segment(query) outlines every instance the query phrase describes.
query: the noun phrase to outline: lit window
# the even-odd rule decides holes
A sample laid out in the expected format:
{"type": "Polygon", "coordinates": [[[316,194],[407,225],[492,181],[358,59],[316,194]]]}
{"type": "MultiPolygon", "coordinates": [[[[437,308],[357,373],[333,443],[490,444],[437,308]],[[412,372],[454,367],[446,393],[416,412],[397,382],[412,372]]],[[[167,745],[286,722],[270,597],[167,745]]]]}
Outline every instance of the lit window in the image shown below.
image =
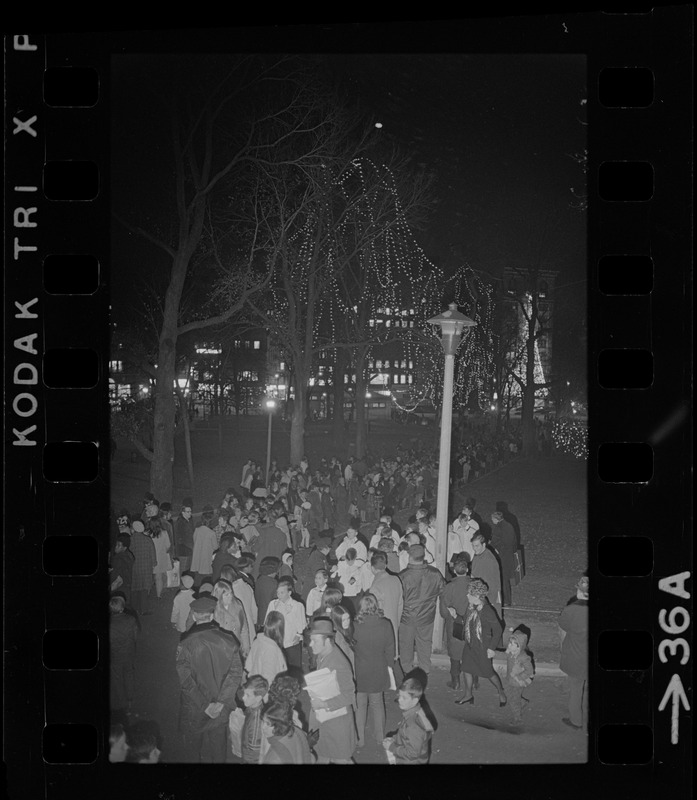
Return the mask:
{"type": "Polygon", "coordinates": [[[414,327],[414,320],[410,320],[409,323],[409,327],[412,328],[414,327]]]}
{"type": "Polygon", "coordinates": [[[405,384],[406,382],[406,377],[403,373],[401,376],[400,374],[400,382],[401,384],[405,384]]]}
{"type": "Polygon", "coordinates": [[[408,377],[408,382],[409,384],[413,383],[413,376],[410,374],[408,377]]]}
{"type": "Polygon", "coordinates": [[[376,361],[376,367],[379,369],[381,369],[383,365],[383,363],[381,359],[380,359],[376,361]]]}
{"type": "Polygon", "coordinates": [[[370,319],[369,321],[369,325],[370,327],[374,327],[375,325],[375,321],[374,319],[370,319]]]}
{"type": "Polygon", "coordinates": [[[121,372],[123,369],[123,362],[119,360],[113,360],[109,362],[109,367],[110,371],[115,372],[121,372]]]}
{"type": "Polygon", "coordinates": [[[370,359],[368,363],[368,365],[370,369],[374,368],[375,364],[374,360],[372,359],[370,359]]]}
{"type": "Polygon", "coordinates": [[[261,343],[260,340],[255,340],[253,346],[255,350],[261,349],[260,348],[261,343]]]}
{"type": "Polygon", "coordinates": [[[325,385],[325,381],[324,378],[318,378],[317,383],[317,385],[323,386],[325,385]]]}
{"type": "Polygon", "coordinates": [[[406,369],[407,365],[406,359],[402,359],[401,363],[401,367],[406,369]]]}
{"type": "Polygon", "coordinates": [[[281,360],[279,367],[280,371],[285,371],[285,362],[282,362],[281,360]]]}
{"type": "Polygon", "coordinates": [[[390,327],[391,325],[391,320],[389,319],[388,318],[385,322],[386,327],[390,327]]]}
{"type": "Polygon", "coordinates": [[[409,361],[408,365],[411,370],[413,367],[413,360],[409,360],[409,361]]]}
{"type": "Polygon", "coordinates": [[[384,368],[390,368],[390,360],[385,360],[384,363],[384,368]]]}

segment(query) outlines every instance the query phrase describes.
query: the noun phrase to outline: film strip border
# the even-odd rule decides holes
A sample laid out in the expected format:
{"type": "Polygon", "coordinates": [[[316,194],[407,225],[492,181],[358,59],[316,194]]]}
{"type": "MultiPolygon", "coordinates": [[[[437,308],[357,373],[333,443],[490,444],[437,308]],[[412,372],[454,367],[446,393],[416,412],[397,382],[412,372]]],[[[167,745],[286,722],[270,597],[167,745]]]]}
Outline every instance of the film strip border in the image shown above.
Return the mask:
{"type": "MultiPolygon", "coordinates": [[[[588,773],[609,791],[634,791],[637,797],[688,785],[691,744],[691,512],[689,395],[691,306],[688,285],[690,245],[690,9],[656,10],[649,14],[598,14],[570,27],[566,52],[588,52],[590,149],[589,190],[590,507],[589,568],[593,583],[591,659],[596,666],[591,678],[592,729],[588,773]]],[[[104,733],[108,726],[108,651],[104,608],[108,512],[108,274],[109,266],[108,75],[111,38],[22,35],[7,36],[6,266],[5,565],[6,707],[18,733],[6,743],[6,762],[32,788],[51,798],[76,794],[79,785],[104,795],[116,776],[106,763],[104,733]]],[[[548,767],[545,775],[565,781],[564,767],[548,767]]]]}

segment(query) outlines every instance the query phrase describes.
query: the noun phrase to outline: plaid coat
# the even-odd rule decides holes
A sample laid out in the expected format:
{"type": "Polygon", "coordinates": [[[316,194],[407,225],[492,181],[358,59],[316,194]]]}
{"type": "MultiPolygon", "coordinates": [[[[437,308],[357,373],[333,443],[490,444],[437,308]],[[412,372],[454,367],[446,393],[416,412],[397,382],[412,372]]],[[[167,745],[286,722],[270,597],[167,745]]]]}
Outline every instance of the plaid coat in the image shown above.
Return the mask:
{"type": "Polygon", "coordinates": [[[155,546],[151,538],[145,534],[135,531],[131,538],[130,549],[134,556],[135,560],[133,566],[131,587],[131,591],[136,591],[150,589],[154,580],[153,573],[153,569],[157,560],[155,546]]]}

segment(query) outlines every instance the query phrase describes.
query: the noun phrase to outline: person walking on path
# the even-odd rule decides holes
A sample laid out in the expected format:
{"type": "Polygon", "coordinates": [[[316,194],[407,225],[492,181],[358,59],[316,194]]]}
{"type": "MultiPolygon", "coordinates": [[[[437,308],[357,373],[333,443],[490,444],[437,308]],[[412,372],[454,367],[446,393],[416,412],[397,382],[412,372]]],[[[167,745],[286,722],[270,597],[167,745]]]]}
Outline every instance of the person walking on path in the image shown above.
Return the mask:
{"type": "Polygon", "coordinates": [[[499,618],[502,618],[501,589],[501,568],[498,560],[492,551],[487,548],[484,535],[480,532],[473,536],[472,545],[475,553],[470,570],[471,577],[481,579],[487,585],[490,605],[494,608],[499,618]]]}
{"type": "Polygon", "coordinates": [[[380,746],[385,736],[385,722],[386,716],[384,692],[390,689],[390,676],[389,669],[393,668],[395,657],[395,644],[391,623],[383,615],[375,595],[367,593],[360,600],[354,627],[354,647],[357,713],[358,747],[363,747],[365,740],[365,729],[369,711],[372,712],[373,730],[376,743],[380,746]]]}
{"type": "Polygon", "coordinates": [[[562,611],[558,621],[561,638],[561,648],[560,669],[568,675],[570,688],[569,703],[569,716],[561,719],[564,724],[576,730],[583,730],[587,723],[588,698],[587,693],[588,661],[588,613],[589,579],[584,575],[576,585],[576,595],[562,611]]]}
{"type": "Polygon", "coordinates": [[[492,534],[491,543],[499,557],[501,570],[502,604],[506,606],[512,605],[511,583],[515,570],[515,555],[517,548],[515,532],[513,528],[504,518],[502,512],[496,511],[491,514],[492,528],[492,534]]]}
{"type": "Polygon", "coordinates": [[[499,619],[487,599],[488,588],[485,582],[478,578],[472,578],[468,590],[468,610],[464,628],[465,637],[462,660],[462,670],[464,674],[465,694],[455,702],[460,705],[474,703],[472,688],[474,676],[487,678],[495,687],[499,695],[499,705],[503,708],[507,703],[507,698],[500,678],[494,669],[492,660],[495,654],[495,649],[501,641],[502,631],[499,619]]]}
{"type": "Polygon", "coordinates": [[[445,582],[443,577],[437,568],[428,565],[424,562],[425,552],[423,545],[412,545],[409,549],[409,562],[407,568],[399,574],[404,594],[403,609],[399,630],[399,648],[402,670],[406,673],[411,672],[415,648],[417,655],[419,668],[428,674],[431,666],[432,636],[438,599],[445,582]]]}
{"type": "Polygon", "coordinates": [[[467,597],[469,591],[470,579],[468,575],[468,563],[465,556],[455,561],[453,568],[455,573],[455,578],[444,586],[439,599],[439,611],[445,622],[445,629],[448,655],[450,660],[450,670],[451,680],[445,685],[454,690],[459,690],[462,657],[464,646],[464,621],[466,617],[469,605],[467,597]],[[457,620],[459,631],[453,630],[457,620]],[[460,635],[455,636],[456,631],[460,635]]]}
{"type": "Polygon", "coordinates": [[[194,624],[188,632],[182,634],[176,657],[176,667],[181,689],[179,729],[189,762],[225,763],[227,752],[227,736],[229,715],[236,706],[236,694],[242,681],[243,673],[239,642],[234,634],[223,630],[212,620],[217,601],[210,597],[200,597],[192,602],[191,609],[194,615],[194,624]]]}
{"type": "Polygon", "coordinates": [[[132,604],[135,611],[141,614],[153,614],[148,605],[148,599],[154,583],[153,569],[157,558],[154,542],[145,532],[145,527],[142,521],[134,520],[132,527],[133,533],[131,537],[130,549],[134,557],[131,586],[132,604]]]}
{"type": "Polygon", "coordinates": [[[315,619],[310,628],[310,647],[317,660],[317,669],[327,669],[335,671],[340,694],[327,700],[311,699],[310,729],[319,729],[319,737],[315,750],[320,764],[350,764],[356,747],[356,734],[354,710],[356,702],[354,682],[350,664],[346,657],[334,644],[334,627],[329,619],[315,619]]]}
{"type": "Polygon", "coordinates": [[[506,649],[507,668],[506,675],[507,694],[512,711],[514,724],[522,724],[522,711],[530,700],[522,693],[531,683],[534,676],[534,668],[531,657],[526,651],[528,636],[521,630],[514,630],[509,637],[506,649]]]}

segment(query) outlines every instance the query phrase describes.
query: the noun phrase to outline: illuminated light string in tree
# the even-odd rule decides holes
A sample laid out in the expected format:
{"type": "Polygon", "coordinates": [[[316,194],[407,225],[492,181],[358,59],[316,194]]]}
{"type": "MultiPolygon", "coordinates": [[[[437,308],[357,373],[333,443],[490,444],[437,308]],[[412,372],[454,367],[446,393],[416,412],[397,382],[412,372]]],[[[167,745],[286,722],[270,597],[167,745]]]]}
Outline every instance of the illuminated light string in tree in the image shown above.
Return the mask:
{"type": "Polygon", "coordinates": [[[565,453],[573,455],[575,458],[586,460],[588,457],[588,431],[586,426],[580,423],[567,419],[561,419],[554,422],[552,428],[552,439],[557,449],[565,453]]]}

